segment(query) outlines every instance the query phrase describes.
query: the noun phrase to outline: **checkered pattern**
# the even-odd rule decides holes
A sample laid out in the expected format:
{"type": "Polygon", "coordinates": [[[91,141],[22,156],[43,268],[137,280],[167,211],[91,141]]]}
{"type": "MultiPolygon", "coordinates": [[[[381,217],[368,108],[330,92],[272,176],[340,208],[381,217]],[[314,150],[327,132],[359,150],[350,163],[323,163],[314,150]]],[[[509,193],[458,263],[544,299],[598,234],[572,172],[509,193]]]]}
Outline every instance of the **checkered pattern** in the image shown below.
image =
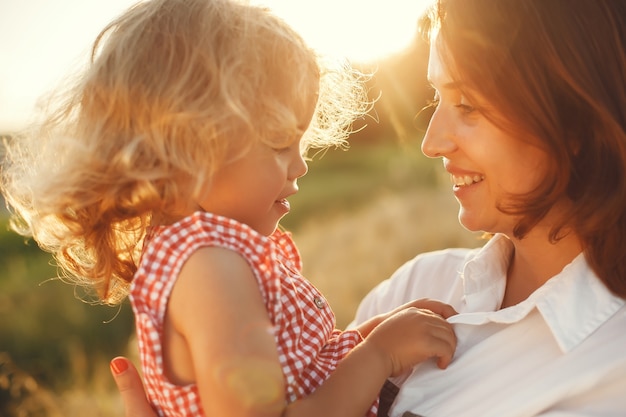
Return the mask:
{"type": "MultiPolygon", "coordinates": [[[[204,416],[196,385],[178,386],[171,383],[164,377],[161,339],[167,303],[176,279],[184,263],[195,250],[207,246],[224,247],[240,253],[251,265],[273,326],[280,360],[286,385],[286,401],[291,402],[308,395],[323,383],[344,356],[362,340],[357,331],[340,331],[335,328],[335,317],[326,300],[313,285],[301,276],[301,260],[296,247],[288,233],[277,231],[270,237],[263,236],[247,226],[230,219],[206,213],[198,212],[173,225],[153,228],[147,238],[139,268],[132,283],[130,297],[135,315],[142,368],[148,397],[160,416],[204,416]]],[[[375,401],[367,415],[375,417],[379,401],[375,401]]]]}

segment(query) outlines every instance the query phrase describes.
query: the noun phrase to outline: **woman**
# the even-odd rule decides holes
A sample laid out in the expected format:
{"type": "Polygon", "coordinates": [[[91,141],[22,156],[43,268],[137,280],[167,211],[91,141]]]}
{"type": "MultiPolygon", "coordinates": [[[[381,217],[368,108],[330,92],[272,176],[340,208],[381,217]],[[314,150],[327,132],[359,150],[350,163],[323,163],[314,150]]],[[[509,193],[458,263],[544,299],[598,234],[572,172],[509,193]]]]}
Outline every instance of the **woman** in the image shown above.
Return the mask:
{"type": "MultiPolygon", "coordinates": [[[[392,278],[380,284],[361,303],[355,324],[417,297],[437,298],[452,305],[460,314],[447,320],[454,324],[458,342],[454,360],[445,372],[425,363],[393,383],[402,386],[390,410],[389,416],[617,416],[626,414],[626,397],[623,393],[626,376],[626,126],[626,3],[622,0],[439,0],[431,13],[428,26],[431,42],[429,78],[435,89],[437,106],[421,147],[428,157],[441,158],[453,181],[453,191],[460,205],[459,220],[468,230],[485,232],[493,236],[481,250],[455,249],[420,255],[400,268],[392,278]]],[[[140,398],[132,388],[139,386],[132,370],[117,377],[130,402],[140,398]]]]}

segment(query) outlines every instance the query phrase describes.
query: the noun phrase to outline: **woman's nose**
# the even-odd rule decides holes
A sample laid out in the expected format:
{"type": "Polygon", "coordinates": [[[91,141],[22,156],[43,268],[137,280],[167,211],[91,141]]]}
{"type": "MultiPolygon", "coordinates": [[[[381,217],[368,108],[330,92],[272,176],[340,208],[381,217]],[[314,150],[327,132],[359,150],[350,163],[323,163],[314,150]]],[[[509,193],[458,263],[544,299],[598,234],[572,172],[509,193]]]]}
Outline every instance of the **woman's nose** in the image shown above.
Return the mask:
{"type": "Polygon", "coordinates": [[[434,113],[429,123],[421,145],[422,152],[428,157],[433,158],[441,157],[449,154],[456,149],[456,145],[452,138],[454,138],[452,124],[445,117],[444,109],[438,108],[434,113]]]}

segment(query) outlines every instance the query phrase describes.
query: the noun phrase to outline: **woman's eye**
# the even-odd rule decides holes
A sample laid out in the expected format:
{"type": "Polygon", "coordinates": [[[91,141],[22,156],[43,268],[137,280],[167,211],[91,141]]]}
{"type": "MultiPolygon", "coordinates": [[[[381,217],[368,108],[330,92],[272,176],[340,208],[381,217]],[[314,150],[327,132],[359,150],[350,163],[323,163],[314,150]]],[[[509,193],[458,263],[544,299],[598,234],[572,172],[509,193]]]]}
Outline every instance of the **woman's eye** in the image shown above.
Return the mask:
{"type": "Polygon", "coordinates": [[[464,96],[461,96],[459,103],[455,105],[456,108],[460,110],[463,114],[469,114],[475,111],[477,109],[473,106],[472,106],[464,96]]]}
{"type": "Polygon", "coordinates": [[[476,110],[475,107],[472,106],[467,104],[460,103],[460,104],[454,106],[458,109],[464,114],[469,114],[475,111],[476,110]]]}

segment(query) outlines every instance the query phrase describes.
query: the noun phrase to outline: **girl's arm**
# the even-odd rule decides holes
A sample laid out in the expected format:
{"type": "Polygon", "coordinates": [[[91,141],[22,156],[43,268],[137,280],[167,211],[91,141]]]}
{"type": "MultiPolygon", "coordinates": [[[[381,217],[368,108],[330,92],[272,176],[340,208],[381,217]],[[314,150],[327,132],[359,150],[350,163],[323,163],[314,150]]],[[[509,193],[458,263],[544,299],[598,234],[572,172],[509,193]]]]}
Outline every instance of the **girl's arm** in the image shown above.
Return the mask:
{"type": "Polygon", "coordinates": [[[255,277],[247,261],[234,251],[217,247],[207,247],[200,249],[190,256],[181,271],[171,294],[166,321],[166,337],[170,350],[164,354],[169,366],[169,379],[180,385],[196,382],[206,416],[279,416],[285,406],[285,387],[272,327],[255,277]]]}
{"type": "Polygon", "coordinates": [[[350,352],[324,384],[309,396],[288,406],[284,416],[349,416],[362,417],[377,397],[386,379],[390,376],[397,376],[408,370],[413,366],[432,357],[437,358],[438,366],[443,369],[451,362],[456,346],[456,338],[451,326],[440,315],[427,310],[408,307],[387,318],[375,327],[362,343],[350,352]]]}
{"type": "MultiPolygon", "coordinates": [[[[288,412],[295,415],[300,412],[299,408],[311,408],[311,413],[315,414],[320,402],[325,402],[331,406],[333,412],[342,413],[342,404],[347,404],[350,409],[354,408],[351,402],[352,395],[359,395],[371,401],[364,409],[368,408],[371,402],[378,394],[378,390],[373,394],[359,385],[359,381],[354,382],[354,378],[362,378],[361,381],[374,381],[378,380],[370,367],[363,365],[363,361],[367,359],[369,353],[363,349],[364,344],[354,349],[351,353],[340,365],[329,381],[321,387],[307,399],[302,400],[290,406],[288,412]],[[336,390],[336,385],[345,385],[342,389],[336,390]],[[334,405],[332,397],[338,397],[334,405]]],[[[152,411],[147,401],[145,392],[139,375],[135,367],[128,359],[118,357],[111,362],[111,370],[124,404],[126,417],[156,417],[156,413],[152,411]]],[[[359,416],[363,415],[366,411],[362,411],[359,416]]]]}
{"type": "Polygon", "coordinates": [[[367,333],[366,339],[343,360],[325,383],[311,395],[287,406],[285,402],[285,387],[272,328],[256,280],[248,263],[238,254],[230,250],[212,247],[200,249],[190,257],[182,269],[171,296],[167,312],[164,351],[167,376],[173,383],[184,384],[195,382],[198,387],[206,415],[267,416],[327,416],[363,416],[376,398],[385,380],[392,375],[397,375],[414,365],[431,357],[439,357],[439,366],[444,367],[451,361],[456,341],[450,325],[439,315],[426,310],[408,307],[379,319],[378,325],[367,333]]]}

